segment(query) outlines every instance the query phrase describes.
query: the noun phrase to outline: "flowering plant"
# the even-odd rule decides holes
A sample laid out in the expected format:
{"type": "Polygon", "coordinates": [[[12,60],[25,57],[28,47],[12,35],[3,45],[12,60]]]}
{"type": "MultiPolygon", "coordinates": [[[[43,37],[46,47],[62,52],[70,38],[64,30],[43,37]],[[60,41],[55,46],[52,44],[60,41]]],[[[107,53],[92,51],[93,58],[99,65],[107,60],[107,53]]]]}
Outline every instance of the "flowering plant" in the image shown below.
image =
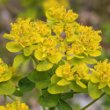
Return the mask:
{"type": "MultiPolygon", "coordinates": [[[[110,94],[110,64],[107,59],[103,61],[96,61],[96,57],[101,55],[101,48],[100,44],[101,40],[101,31],[97,31],[90,27],[79,24],[76,20],[78,18],[78,14],[69,9],[69,10],[66,9],[66,5],[62,5],[61,3],[56,0],[52,0],[49,5],[47,1],[44,5],[47,20],[45,21],[37,20],[33,22],[30,18],[26,19],[18,18],[15,23],[11,23],[11,29],[10,33],[4,34],[4,38],[9,40],[6,45],[7,50],[11,52],[16,53],[13,63],[12,67],[10,67],[6,64],[0,58],[0,94],[7,96],[21,96],[25,93],[35,88],[36,88],[40,91],[39,102],[43,107],[43,108],[47,107],[51,110],[58,108],[58,110],[72,110],[72,108],[66,101],[67,99],[72,98],[74,94],[79,93],[86,93],[96,101],[105,94],[110,94]],[[31,72],[25,71],[20,71],[25,67],[29,68],[31,65],[31,72]]],[[[7,104],[6,107],[0,106],[1,110],[28,110],[28,107],[23,103],[18,102],[20,101],[16,101],[11,104],[7,104]]],[[[80,110],[85,110],[88,106],[86,106],[80,110]]]]}

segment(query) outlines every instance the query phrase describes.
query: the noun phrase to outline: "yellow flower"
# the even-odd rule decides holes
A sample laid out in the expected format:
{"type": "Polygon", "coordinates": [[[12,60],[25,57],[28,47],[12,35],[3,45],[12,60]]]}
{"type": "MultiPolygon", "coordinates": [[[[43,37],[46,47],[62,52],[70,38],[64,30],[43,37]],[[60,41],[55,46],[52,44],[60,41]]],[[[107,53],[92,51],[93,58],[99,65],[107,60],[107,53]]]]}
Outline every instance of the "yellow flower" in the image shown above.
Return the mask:
{"type": "Polygon", "coordinates": [[[46,47],[41,44],[38,44],[36,47],[34,55],[36,59],[40,60],[41,61],[46,59],[47,57],[46,47]]]}
{"type": "Polygon", "coordinates": [[[64,19],[65,22],[72,22],[78,18],[78,14],[74,13],[72,10],[68,10],[68,11],[65,16],[64,19]]]}
{"type": "Polygon", "coordinates": [[[3,106],[0,106],[0,110],[5,110],[7,109],[3,106]]]}
{"type": "Polygon", "coordinates": [[[98,84],[98,88],[100,89],[106,87],[104,86],[109,86],[110,88],[110,63],[108,63],[108,60],[104,60],[103,62],[98,62],[96,66],[95,64],[93,71],[92,69],[91,80],[93,83],[97,83],[98,84]]]}
{"type": "Polygon", "coordinates": [[[82,44],[85,48],[85,54],[88,55],[95,57],[95,56],[99,56],[101,53],[101,48],[100,44],[101,40],[101,36],[98,34],[102,33],[100,31],[96,31],[91,28],[92,27],[83,26],[79,26],[79,40],[81,44],[82,42],[82,44]]]}
{"type": "Polygon", "coordinates": [[[63,20],[66,13],[66,8],[63,6],[55,6],[53,7],[54,6],[50,7],[48,10],[47,8],[46,15],[49,20],[59,21],[63,20]]]}
{"type": "Polygon", "coordinates": [[[94,30],[90,27],[84,26],[77,24],[75,25],[75,29],[74,31],[73,25],[69,24],[68,24],[65,29],[66,37],[66,38],[68,42],[72,42],[72,43],[68,45],[70,46],[68,46],[66,54],[67,54],[67,59],[69,60],[75,57],[84,58],[84,56],[90,56],[95,57],[100,55],[101,53],[101,48],[100,44],[101,40],[101,36],[99,35],[100,31],[96,31],[94,30]]]}
{"type": "Polygon", "coordinates": [[[85,49],[83,45],[82,45],[78,42],[73,42],[72,45],[67,48],[67,53],[66,51],[67,59],[68,60],[69,60],[75,57],[82,58],[83,58],[83,55],[80,55],[84,53],[85,49]]]}
{"type": "Polygon", "coordinates": [[[74,79],[73,72],[71,68],[71,65],[67,63],[63,65],[60,65],[56,70],[56,75],[62,79],[56,83],[59,85],[62,86],[70,84],[73,79],[74,79]]]}
{"type": "Polygon", "coordinates": [[[40,28],[37,24],[36,26],[36,22],[33,22],[29,19],[24,19],[18,18],[15,23],[12,23],[11,25],[11,29],[12,27],[10,34],[4,34],[4,37],[17,43],[23,47],[29,46],[33,44],[35,44],[39,42],[42,42],[43,39],[40,34],[42,33],[39,34],[36,30],[37,27],[37,29],[40,28]]]}
{"type": "Polygon", "coordinates": [[[44,1],[43,5],[45,9],[46,10],[50,8],[51,7],[60,6],[64,6],[65,8],[69,7],[69,3],[68,0],[45,0],[45,3],[44,1]]]}
{"type": "Polygon", "coordinates": [[[44,42],[40,44],[38,44],[36,50],[35,49],[35,54],[34,54],[36,58],[37,59],[41,61],[44,60],[48,59],[51,63],[57,63],[62,59],[63,55],[58,49],[57,47],[57,43],[56,39],[52,36],[51,37],[45,38],[44,42]]]}
{"type": "Polygon", "coordinates": [[[47,36],[51,34],[51,31],[49,27],[46,23],[46,22],[41,21],[37,21],[35,24],[36,33],[38,33],[42,36],[47,36]]]}
{"type": "Polygon", "coordinates": [[[66,35],[66,38],[65,38],[67,42],[71,42],[70,43],[77,40],[78,38],[78,30],[80,25],[78,23],[74,22],[72,23],[66,23],[65,26],[64,31],[66,35]]]}
{"type": "Polygon", "coordinates": [[[84,80],[88,81],[89,79],[89,67],[84,63],[80,63],[76,65],[75,65],[72,70],[73,70],[74,81],[76,81],[76,82],[80,87],[85,88],[87,87],[83,82],[82,80],[84,80]]]}
{"type": "Polygon", "coordinates": [[[58,85],[63,86],[70,84],[72,81],[76,81],[77,84],[83,88],[86,88],[86,85],[81,81],[84,80],[89,80],[89,76],[88,72],[89,74],[89,69],[87,65],[85,63],[81,63],[73,67],[68,63],[67,63],[63,65],[60,65],[56,70],[56,76],[60,78],[61,78],[57,83],[58,85]]]}
{"type": "Polygon", "coordinates": [[[62,23],[56,23],[56,24],[52,26],[53,32],[57,35],[59,35],[63,32],[64,28],[64,24],[62,23]]]}
{"type": "Polygon", "coordinates": [[[87,81],[89,78],[89,67],[84,63],[80,63],[76,65],[73,67],[74,76],[76,80],[86,79],[87,81]]]}
{"type": "Polygon", "coordinates": [[[18,101],[11,103],[9,103],[5,106],[0,106],[0,110],[29,110],[28,106],[24,103],[22,103],[18,101]]]}
{"type": "Polygon", "coordinates": [[[9,81],[7,80],[11,79],[12,75],[12,73],[7,64],[5,64],[2,60],[1,58],[0,61],[0,82],[9,81]]]}
{"type": "Polygon", "coordinates": [[[51,63],[56,63],[56,64],[62,59],[63,55],[63,54],[56,49],[50,49],[50,51],[48,55],[48,58],[51,63]]]}
{"type": "Polygon", "coordinates": [[[49,53],[56,47],[56,42],[54,38],[55,37],[50,37],[52,38],[45,38],[45,41],[44,39],[43,43],[38,44],[36,47],[35,53],[35,57],[39,60],[43,60],[47,58],[49,53]]]}

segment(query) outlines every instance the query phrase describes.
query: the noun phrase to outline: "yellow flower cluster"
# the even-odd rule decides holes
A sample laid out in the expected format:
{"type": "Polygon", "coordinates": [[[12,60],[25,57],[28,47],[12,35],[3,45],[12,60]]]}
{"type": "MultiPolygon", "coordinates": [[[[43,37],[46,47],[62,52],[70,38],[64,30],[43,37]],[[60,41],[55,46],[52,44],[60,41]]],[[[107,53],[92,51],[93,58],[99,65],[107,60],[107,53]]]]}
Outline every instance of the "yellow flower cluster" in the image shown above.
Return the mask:
{"type": "Polygon", "coordinates": [[[58,51],[56,39],[52,36],[51,36],[47,38],[41,43],[40,43],[36,46],[35,55],[36,58],[41,61],[47,59],[52,63],[58,63],[61,59],[63,56],[63,54],[62,53],[58,51]]]}
{"type": "Polygon", "coordinates": [[[51,2],[50,3],[47,7],[46,10],[46,15],[49,21],[51,22],[51,20],[58,23],[59,22],[65,22],[66,24],[66,22],[70,23],[74,21],[76,18],[77,20],[78,14],[72,12],[74,11],[70,10],[67,11],[64,5],[60,5],[62,4],[57,1],[57,3],[55,0],[51,2]]]}
{"type": "Polygon", "coordinates": [[[65,7],[62,6],[62,7],[58,5],[58,6],[48,8],[46,12],[47,14],[47,18],[48,22],[39,21],[32,21],[29,19],[20,19],[22,18],[17,19],[16,23],[11,24],[12,29],[10,33],[11,34],[5,34],[4,37],[13,41],[7,44],[8,51],[15,52],[21,51],[27,47],[31,47],[32,51],[31,54],[35,49],[35,57],[39,60],[41,61],[45,59],[47,60],[47,59],[52,63],[57,63],[61,60],[63,56],[68,58],[67,59],[67,60],[71,60],[72,58],[77,57],[81,58],[87,56],[99,56],[101,53],[101,48],[99,42],[100,44],[101,39],[100,35],[100,31],[96,31],[91,28],[92,27],[83,26],[79,24],[75,21],[77,19],[78,15],[71,10],[69,10],[67,11],[65,7]],[[56,61],[52,61],[53,59],[54,57],[56,61]],[[14,48],[14,49],[10,49],[10,48],[14,48]],[[16,49],[17,47],[17,50],[14,50],[16,49]]]}
{"type": "Polygon", "coordinates": [[[91,82],[98,84],[98,88],[101,89],[107,86],[110,88],[110,63],[108,63],[108,60],[104,60],[103,62],[98,62],[96,66],[95,64],[93,71],[92,69],[91,80],[91,82]]]}
{"type": "Polygon", "coordinates": [[[74,40],[69,48],[68,47],[67,54],[67,58],[70,59],[74,57],[80,57],[78,58],[82,57],[81,58],[86,56],[90,56],[95,57],[101,55],[101,45],[100,47],[99,43],[101,40],[100,34],[99,36],[100,31],[94,31],[91,27],[83,26],[80,25],[77,29],[77,37],[75,34],[74,38],[75,36],[74,40]]]}
{"type": "MultiPolygon", "coordinates": [[[[101,52],[101,48],[100,44],[101,40],[100,31],[95,31],[92,27],[86,26],[84,26],[76,22],[77,17],[78,19],[78,14],[69,9],[67,11],[66,6],[61,5],[60,0],[46,0],[51,2],[49,3],[51,4],[45,4],[45,9],[47,20],[46,22],[38,20],[36,21],[32,21],[29,19],[24,19],[18,18],[15,23],[11,23],[11,31],[9,34],[5,34],[4,37],[12,41],[8,43],[7,44],[7,49],[12,52],[19,52],[19,51],[26,56],[32,56],[36,63],[36,67],[37,71],[46,71],[50,69],[58,64],[57,68],[55,72],[56,77],[61,80],[57,80],[57,85],[60,86],[64,86],[69,84],[73,81],[75,81],[77,85],[78,85],[83,88],[87,88],[87,85],[85,85],[84,80],[88,81],[89,80],[91,75],[89,73],[90,67],[85,63],[91,64],[91,62],[94,62],[94,57],[100,56],[101,52]],[[63,62],[67,62],[65,64],[61,65],[59,65],[59,64],[63,62]],[[87,63],[87,59],[89,60],[87,63]]],[[[103,70],[101,69],[102,70],[98,72],[100,72],[103,70]]]]}
{"type": "Polygon", "coordinates": [[[10,33],[11,34],[5,34],[4,37],[11,40],[15,42],[23,48],[27,46],[32,46],[30,45],[35,44],[43,41],[43,38],[42,37],[48,36],[49,33],[50,35],[50,30],[45,22],[40,21],[34,22],[33,22],[29,19],[24,19],[18,18],[20,19],[17,19],[16,23],[12,23],[11,25],[12,29],[10,33]]]}
{"type": "Polygon", "coordinates": [[[62,79],[57,83],[57,84],[61,86],[67,85],[71,83],[70,82],[74,79],[73,72],[71,68],[71,65],[67,63],[66,64],[59,66],[56,70],[56,75],[62,79]]]}
{"type": "Polygon", "coordinates": [[[9,68],[8,65],[3,62],[1,58],[0,61],[0,82],[9,81],[7,80],[11,79],[12,75],[12,73],[9,68]]]}
{"type": "Polygon", "coordinates": [[[59,79],[61,80],[56,83],[60,86],[64,86],[67,85],[71,83],[71,81],[76,81],[76,83],[80,86],[84,88],[86,88],[86,85],[81,81],[82,79],[89,80],[89,68],[85,63],[81,63],[73,67],[68,63],[63,64],[65,65],[60,65],[56,70],[56,76],[62,79],[59,79]]]}
{"type": "Polygon", "coordinates": [[[29,110],[28,106],[24,103],[22,103],[18,101],[11,103],[9,103],[5,106],[0,106],[0,110],[29,110]]]}
{"type": "Polygon", "coordinates": [[[44,9],[46,10],[50,8],[50,7],[63,6],[66,8],[69,7],[69,3],[68,0],[45,0],[43,4],[44,9]]]}

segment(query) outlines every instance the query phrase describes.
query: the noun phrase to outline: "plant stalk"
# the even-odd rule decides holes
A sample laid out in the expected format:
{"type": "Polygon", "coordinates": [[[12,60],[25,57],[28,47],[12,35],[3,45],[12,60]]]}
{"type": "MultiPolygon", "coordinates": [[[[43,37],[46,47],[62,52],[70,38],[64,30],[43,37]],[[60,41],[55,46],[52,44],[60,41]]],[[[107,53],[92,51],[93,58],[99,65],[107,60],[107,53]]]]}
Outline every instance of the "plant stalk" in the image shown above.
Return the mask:
{"type": "Polygon", "coordinates": [[[82,110],[86,110],[88,108],[98,100],[104,96],[105,94],[104,92],[100,97],[94,100],[81,109],[82,110]]]}
{"type": "Polygon", "coordinates": [[[7,95],[8,97],[14,101],[16,101],[16,99],[10,95],[7,95]]]}

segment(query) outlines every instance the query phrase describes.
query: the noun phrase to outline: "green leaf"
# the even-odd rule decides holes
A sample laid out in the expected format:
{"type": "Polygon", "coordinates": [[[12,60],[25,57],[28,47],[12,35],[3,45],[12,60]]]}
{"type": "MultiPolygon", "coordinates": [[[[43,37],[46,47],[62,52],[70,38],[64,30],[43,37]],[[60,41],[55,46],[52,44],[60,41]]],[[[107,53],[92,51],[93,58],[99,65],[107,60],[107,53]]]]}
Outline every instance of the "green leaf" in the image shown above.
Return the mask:
{"type": "Polygon", "coordinates": [[[58,106],[58,110],[72,110],[71,106],[66,102],[62,100],[60,100],[57,106],[58,106]]]}
{"type": "Polygon", "coordinates": [[[20,66],[26,59],[23,54],[21,54],[17,55],[14,59],[13,66],[15,69],[19,67],[20,67],[20,66]]]}
{"type": "Polygon", "coordinates": [[[32,61],[31,57],[26,57],[24,62],[21,64],[21,68],[19,70],[21,69],[21,72],[24,73],[28,73],[34,69],[30,69],[33,68],[33,65],[31,65],[31,61],[32,61]]]}
{"type": "Polygon", "coordinates": [[[58,80],[59,82],[61,78],[57,77],[57,75],[55,73],[51,78],[51,83],[54,84],[58,82],[58,80]]]}
{"type": "Polygon", "coordinates": [[[94,99],[98,98],[98,96],[99,98],[102,93],[102,91],[98,89],[98,88],[97,84],[95,84],[91,82],[89,82],[88,85],[88,91],[90,96],[94,99]]]}
{"type": "Polygon", "coordinates": [[[34,70],[33,72],[28,75],[28,79],[36,84],[36,88],[43,89],[47,87],[48,87],[48,86],[50,83],[50,76],[48,72],[41,72],[34,70]]]}
{"type": "Polygon", "coordinates": [[[81,61],[81,59],[75,58],[71,60],[73,65],[76,65],[80,63],[81,61]]]}
{"type": "Polygon", "coordinates": [[[71,91],[70,92],[62,94],[61,96],[61,100],[62,98],[64,100],[69,99],[73,97],[74,93],[75,92],[71,91]]]}
{"type": "Polygon", "coordinates": [[[23,92],[21,90],[17,90],[12,94],[18,97],[22,97],[23,96],[23,92]]]}
{"type": "Polygon", "coordinates": [[[53,95],[46,92],[47,93],[44,93],[41,97],[40,95],[39,101],[42,106],[47,107],[56,107],[56,106],[58,103],[59,97],[60,99],[59,95],[53,95]]]}
{"type": "Polygon", "coordinates": [[[74,58],[72,61],[73,65],[76,65],[80,63],[80,62],[84,62],[88,64],[93,64],[97,63],[97,60],[93,58],[87,57],[85,57],[81,59],[79,58],[74,58]]]}
{"type": "Polygon", "coordinates": [[[53,66],[53,64],[48,62],[49,61],[43,61],[41,62],[37,65],[36,70],[41,71],[46,71],[52,68],[53,66]]]}
{"type": "Polygon", "coordinates": [[[83,88],[81,87],[77,84],[75,83],[77,82],[72,82],[70,86],[70,87],[74,92],[78,92],[85,93],[87,92],[87,88],[83,88]]]}
{"type": "Polygon", "coordinates": [[[15,87],[13,83],[11,81],[7,81],[5,82],[1,82],[0,85],[0,95],[10,95],[15,91],[15,87]]]}
{"type": "Polygon", "coordinates": [[[52,85],[48,87],[48,92],[51,94],[55,94],[64,93],[70,91],[69,87],[67,86],[59,86],[55,84],[52,85]]]}
{"type": "Polygon", "coordinates": [[[22,48],[18,43],[14,42],[8,42],[6,45],[7,50],[11,52],[20,52],[18,51],[22,50],[22,48]]]}
{"type": "Polygon", "coordinates": [[[50,82],[49,80],[43,80],[45,81],[40,81],[37,83],[36,84],[36,88],[41,89],[47,88],[50,82]]]}
{"type": "Polygon", "coordinates": [[[91,58],[87,57],[83,59],[84,62],[88,64],[96,64],[97,62],[97,60],[93,58],[91,58]]]}
{"type": "Polygon", "coordinates": [[[19,85],[20,90],[24,93],[25,92],[31,91],[35,86],[35,84],[31,81],[29,79],[28,80],[26,76],[25,78],[24,78],[20,80],[18,85],[19,85]]]}
{"type": "Polygon", "coordinates": [[[79,80],[76,81],[76,82],[79,86],[83,88],[87,88],[87,87],[84,83],[79,80]]]}
{"type": "Polygon", "coordinates": [[[110,95],[110,89],[107,85],[104,89],[103,87],[103,90],[105,93],[110,95]]]}

